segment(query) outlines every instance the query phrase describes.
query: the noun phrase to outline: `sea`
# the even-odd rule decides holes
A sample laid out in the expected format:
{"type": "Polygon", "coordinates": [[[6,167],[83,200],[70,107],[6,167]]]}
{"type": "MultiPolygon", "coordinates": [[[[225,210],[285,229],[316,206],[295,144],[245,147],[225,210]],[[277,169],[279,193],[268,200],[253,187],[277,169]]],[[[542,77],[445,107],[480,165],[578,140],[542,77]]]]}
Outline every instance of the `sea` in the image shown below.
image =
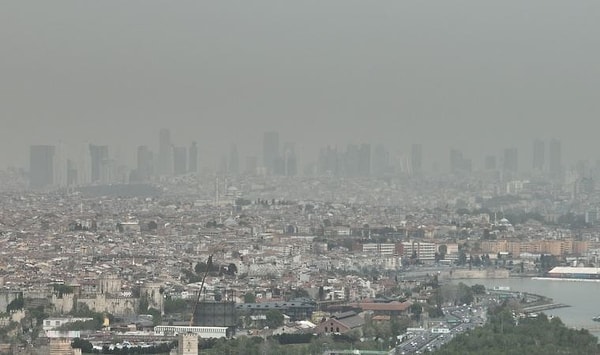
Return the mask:
{"type": "Polygon", "coordinates": [[[600,339],[600,322],[596,322],[591,319],[594,317],[600,315],[600,302],[598,302],[600,294],[600,282],[551,279],[519,278],[510,278],[508,279],[475,279],[455,280],[452,282],[457,283],[461,282],[470,286],[477,284],[483,284],[486,288],[503,287],[509,287],[511,291],[521,291],[545,296],[551,298],[556,303],[561,303],[571,306],[569,307],[544,311],[545,314],[560,317],[564,324],[573,328],[583,328],[587,329],[594,335],[600,339]]]}

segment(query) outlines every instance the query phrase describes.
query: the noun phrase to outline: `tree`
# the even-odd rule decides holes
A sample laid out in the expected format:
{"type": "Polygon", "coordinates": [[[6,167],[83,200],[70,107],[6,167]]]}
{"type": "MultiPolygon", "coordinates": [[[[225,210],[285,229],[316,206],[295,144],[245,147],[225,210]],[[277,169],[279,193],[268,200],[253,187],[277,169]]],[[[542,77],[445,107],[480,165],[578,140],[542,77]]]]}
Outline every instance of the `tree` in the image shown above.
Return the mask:
{"type": "Polygon", "coordinates": [[[420,319],[423,309],[421,305],[417,303],[410,305],[410,312],[411,312],[414,319],[418,321],[420,319]]]}
{"type": "Polygon", "coordinates": [[[473,291],[470,287],[465,284],[461,282],[458,286],[458,302],[461,304],[470,304],[474,301],[473,291]]]}
{"type": "Polygon", "coordinates": [[[12,310],[18,310],[23,308],[24,306],[24,300],[22,294],[19,294],[19,296],[11,301],[11,302],[7,305],[6,310],[9,314],[12,310]]]}
{"type": "Polygon", "coordinates": [[[148,222],[147,226],[148,230],[156,230],[158,227],[157,223],[155,221],[152,221],[148,222]]]}
{"type": "Polygon", "coordinates": [[[41,305],[33,309],[30,309],[30,313],[32,318],[36,319],[36,324],[37,326],[41,326],[43,324],[43,320],[49,316],[45,311],[44,307],[45,306],[41,305]]]}
{"type": "Polygon", "coordinates": [[[525,318],[515,322],[509,305],[502,305],[497,307],[490,307],[488,314],[488,323],[482,327],[478,327],[466,333],[458,335],[440,349],[436,354],[549,354],[597,354],[599,350],[596,337],[592,336],[587,330],[570,329],[564,326],[557,316],[550,320],[542,312],[537,318],[525,318]]]}
{"type": "Polygon", "coordinates": [[[162,316],[160,311],[154,308],[149,308],[147,311],[148,314],[152,315],[153,323],[154,326],[160,325],[162,322],[162,316]]]}
{"type": "Polygon", "coordinates": [[[304,298],[308,298],[310,297],[308,291],[302,288],[295,288],[297,289],[293,289],[290,294],[289,299],[304,298]]]}
{"type": "Polygon", "coordinates": [[[148,311],[149,305],[149,303],[147,297],[144,296],[140,298],[140,299],[138,307],[138,313],[140,314],[144,314],[148,311]]]}
{"type": "Polygon", "coordinates": [[[467,257],[465,251],[461,249],[459,252],[457,263],[460,266],[464,266],[467,262],[467,257]]]}
{"type": "Polygon", "coordinates": [[[441,259],[444,259],[446,254],[447,254],[447,245],[443,244],[439,246],[438,251],[440,255],[441,259]]]}
{"type": "Polygon", "coordinates": [[[188,306],[188,304],[186,300],[182,299],[173,299],[167,298],[164,302],[164,312],[167,313],[181,313],[185,312],[188,306]]]}
{"type": "Polygon", "coordinates": [[[395,337],[396,336],[401,334],[405,332],[407,328],[410,324],[410,319],[406,317],[404,317],[400,319],[397,317],[391,317],[390,323],[390,327],[391,335],[395,337]]]}
{"type": "Polygon", "coordinates": [[[437,306],[432,306],[434,307],[428,307],[428,308],[427,312],[430,318],[440,318],[444,316],[444,313],[441,307],[437,306]]]}
{"type": "Polygon", "coordinates": [[[227,273],[232,276],[234,276],[238,271],[237,267],[235,263],[230,263],[227,267],[227,273]]]}
{"type": "Polygon", "coordinates": [[[81,339],[82,338],[75,338],[71,344],[71,348],[81,349],[83,353],[92,353],[93,351],[93,346],[89,341],[81,339]]]}
{"type": "Polygon", "coordinates": [[[485,294],[486,290],[485,286],[480,284],[476,284],[472,286],[471,287],[471,288],[474,294],[479,295],[485,294]]]}
{"type": "Polygon", "coordinates": [[[320,301],[323,301],[325,297],[325,292],[323,286],[320,286],[318,290],[318,296],[320,301]]]}
{"type": "Polygon", "coordinates": [[[244,302],[247,303],[256,303],[256,297],[253,293],[249,292],[248,291],[245,295],[244,293],[244,302]]]}
{"type": "Polygon", "coordinates": [[[283,325],[284,319],[284,317],[282,313],[276,310],[269,310],[266,314],[266,325],[271,329],[275,329],[283,325]]]}

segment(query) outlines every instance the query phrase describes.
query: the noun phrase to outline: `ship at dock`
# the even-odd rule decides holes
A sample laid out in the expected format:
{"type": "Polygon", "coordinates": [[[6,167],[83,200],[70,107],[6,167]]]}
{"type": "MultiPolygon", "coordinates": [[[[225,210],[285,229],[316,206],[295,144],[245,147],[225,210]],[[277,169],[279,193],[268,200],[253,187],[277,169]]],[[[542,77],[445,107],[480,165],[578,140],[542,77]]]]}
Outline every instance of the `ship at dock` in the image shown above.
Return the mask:
{"type": "Polygon", "coordinates": [[[600,268],[592,267],[555,267],[546,274],[545,278],[550,279],[558,279],[580,281],[596,281],[600,282],[600,268]]]}

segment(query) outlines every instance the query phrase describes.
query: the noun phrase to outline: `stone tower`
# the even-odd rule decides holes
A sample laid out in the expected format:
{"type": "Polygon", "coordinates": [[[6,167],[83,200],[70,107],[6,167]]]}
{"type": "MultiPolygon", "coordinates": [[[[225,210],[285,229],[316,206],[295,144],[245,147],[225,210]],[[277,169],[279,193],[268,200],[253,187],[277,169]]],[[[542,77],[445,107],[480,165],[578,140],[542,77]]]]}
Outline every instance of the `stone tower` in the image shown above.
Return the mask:
{"type": "Polygon", "coordinates": [[[101,278],[99,283],[100,289],[100,294],[110,295],[114,295],[120,293],[122,284],[120,279],[116,276],[111,274],[110,275],[106,275],[101,278]]]}
{"type": "Polygon", "coordinates": [[[178,337],[178,350],[177,355],[198,355],[198,335],[196,334],[186,333],[188,334],[180,334],[178,337]]]}

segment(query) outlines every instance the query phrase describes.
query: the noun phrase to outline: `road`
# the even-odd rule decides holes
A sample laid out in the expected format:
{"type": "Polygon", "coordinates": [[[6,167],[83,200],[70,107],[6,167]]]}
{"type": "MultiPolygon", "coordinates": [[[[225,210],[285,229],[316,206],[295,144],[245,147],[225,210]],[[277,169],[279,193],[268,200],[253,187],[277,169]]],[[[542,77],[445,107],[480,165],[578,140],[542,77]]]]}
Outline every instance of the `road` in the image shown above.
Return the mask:
{"type": "Polygon", "coordinates": [[[449,322],[447,327],[443,327],[425,330],[421,332],[412,334],[407,340],[397,346],[395,350],[395,354],[417,354],[438,349],[457,335],[486,323],[486,307],[481,305],[477,306],[468,306],[464,305],[455,307],[442,308],[447,317],[455,322],[452,326],[449,322]]]}

